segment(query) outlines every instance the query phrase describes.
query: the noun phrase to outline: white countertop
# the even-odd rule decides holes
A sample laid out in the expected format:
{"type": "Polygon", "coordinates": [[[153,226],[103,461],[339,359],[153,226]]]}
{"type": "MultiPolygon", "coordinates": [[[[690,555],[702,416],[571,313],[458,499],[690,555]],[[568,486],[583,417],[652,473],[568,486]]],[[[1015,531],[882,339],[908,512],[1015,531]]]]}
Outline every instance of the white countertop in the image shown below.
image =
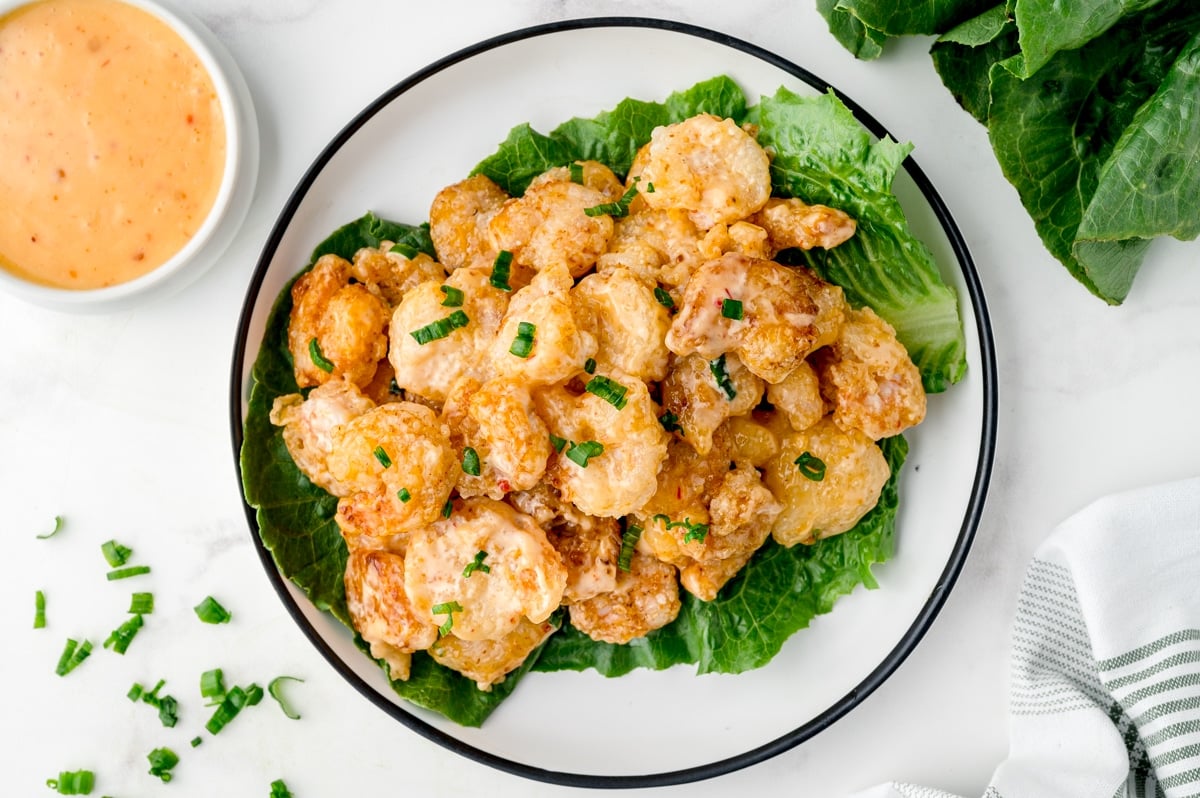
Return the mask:
{"type": "Polygon", "coordinates": [[[227,396],[235,329],[244,291],[274,218],[310,161],[352,115],[394,83],[444,54],[514,28],[579,16],[626,15],[672,18],[714,29],[765,47],[837,84],[899,137],[915,143],[914,156],[948,204],[974,256],[988,301],[998,358],[1000,411],[994,474],[982,523],[957,587],[921,644],[884,685],[826,732],[765,763],[706,782],[643,792],[697,795],[841,795],[894,778],[977,796],[1006,751],[1007,640],[1018,587],[1033,548],[1067,515],[1105,492],[1200,474],[1200,271],[1196,244],[1156,243],[1124,306],[1113,308],[1088,294],[1044,249],[992,156],[984,129],[958,108],[931,68],[927,40],[898,41],[879,62],[858,63],[832,39],[810,0],[745,0],[741,3],[533,0],[412,4],[364,0],[178,0],[222,39],[241,67],[256,103],[263,144],[257,195],[244,227],[219,265],[181,293],[114,315],[76,316],[42,310],[0,295],[0,437],[7,575],[0,582],[4,744],[0,749],[5,795],[46,795],[45,779],[83,767],[97,772],[96,796],[265,796],[280,777],[298,798],[361,794],[548,796],[582,791],[531,782],[478,765],[426,741],[365,701],[331,669],[295,626],[262,571],[245,519],[232,456],[227,396]],[[229,683],[266,682],[282,673],[305,679],[288,691],[303,719],[294,722],[265,704],[195,750],[188,743],[210,711],[197,705],[195,674],[221,666],[229,683]],[[153,590],[157,606],[124,658],[100,649],[103,638],[124,616],[131,590],[153,590]],[[162,677],[188,713],[176,729],[161,728],[152,709],[124,698],[133,681],[150,687],[162,677]],[[99,544],[111,538],[125,543],[153,572],[134,583],[107,583],[99,544]],[[97,648],[89,663],[65,679],[53,675],[66,636],[90,636],[97,648]],[[169,786],[147,775],[146,753],[165,744],[183,757],[169,786]],[[199,625],[190,608],[211,593],[234,613],[228,626],[199,625]],[[48,629],[31,630],[35,590],[47,594],[48,629]],[[36,540],[60,514],[67,521],[52,540],[36,540]]]}

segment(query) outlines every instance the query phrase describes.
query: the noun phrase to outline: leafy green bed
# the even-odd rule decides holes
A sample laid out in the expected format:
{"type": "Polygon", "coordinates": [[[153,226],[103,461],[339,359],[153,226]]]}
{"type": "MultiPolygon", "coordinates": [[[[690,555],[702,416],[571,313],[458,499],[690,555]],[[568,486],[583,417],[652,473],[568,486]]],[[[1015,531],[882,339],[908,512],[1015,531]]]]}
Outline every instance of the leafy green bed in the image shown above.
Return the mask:
{"type": "MultiPolygon", "coordinates": [[[[889,185],[909,148],[888,140],[874,141],[833,94],[805,99],[783,89],[753,108],[733,81],[722,76],[675,94],[662,104],[628,100],[593,119],[572,119],[546,136],[525,125],[515,128],[496,153],[475,167],[516,195],[542,170],[579,159],[601,159],[622,175],[653,128],[705,111],[760,125],[759,140],[777,153],[771,169],[776,193],[842,207],[859,219],[859,232],[849,244],[809,263],[844,288],[853,304],[869,304],[893,323],[920,367],[928,390],[937,391],[960,379],[965,370],[964,341],[955,294],[942,283],[928,250],[913,237],[889,185]]],[[[702,602],[686,594],[677,621],[625,646],[597,643],[566,625],[517,671],[490,692],[479,692],[472,682],[438,665],[422,652],[414,655],[411,679],[392,684],[403,698],[469,726],[479,726],[529,671],[594,670],[615,677],[638,667],[661,669],[680,664],[693,664],[698,672],[739,672],[764,665],[778,652],[785,640],[858,585],[876,587],[870,568],[893,554],[898,479],[908,448],[902,436],[880,442],[893,471],[878,505],[851,531],[808,547],[784,548],[769,542],[713,602],[702,602]]],[[[297,391],[286,343],[290,293],[286,288],[275,301],[255,365],[240,462],[247,501],[256,508],[260,536],[281,571],[317,605],[350,627],[342,579],[347,553],[333,518],[337,500],[310,483],[292,462],[279,431],[267,419],[274,397],[297,391]]],[[[350,258],[357,249],[391,239],[434,255],[427,226],[395,223],[369,213],[337,230],[313,252],[312,260],[330,251],[350,258]]]]}

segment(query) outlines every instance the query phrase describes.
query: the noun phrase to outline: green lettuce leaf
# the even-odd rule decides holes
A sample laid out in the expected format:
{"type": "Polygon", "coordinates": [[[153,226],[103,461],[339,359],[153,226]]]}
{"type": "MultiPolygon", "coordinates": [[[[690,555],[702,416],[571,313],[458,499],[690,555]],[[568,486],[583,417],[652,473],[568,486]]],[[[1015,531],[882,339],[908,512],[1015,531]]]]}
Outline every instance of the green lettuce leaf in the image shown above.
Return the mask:
{"type": "Polygon", "coordinates": [[[994,4],[996,0],[928,0],[920,3],[898,2],[894,0],[817,0],[817,9],[826,20],[834,37],[856,56],[864,60],[874,59],[881,55],[887,39],[901,35],[942,33],[979,14],[994,4]]]}

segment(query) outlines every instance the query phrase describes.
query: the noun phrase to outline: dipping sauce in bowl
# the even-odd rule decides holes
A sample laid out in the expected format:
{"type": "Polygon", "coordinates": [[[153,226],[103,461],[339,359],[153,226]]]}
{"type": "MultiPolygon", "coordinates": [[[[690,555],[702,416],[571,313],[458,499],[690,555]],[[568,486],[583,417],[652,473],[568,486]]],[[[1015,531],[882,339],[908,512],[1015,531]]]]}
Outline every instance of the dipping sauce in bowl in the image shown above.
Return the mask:
{"type": "Polygon", "coordinates": [[[35,301],[62,306],[106,305],[165,280],[201,251],[227,244],[233,233],[216,229],[239,224],[250,201],[246,190],[237,188],[236,172],[250,166],[250,193],[257,166],[257,131],[245,86],[233,63],[211,34],[146,0],[37,0],[14,6],[0,1],[0,192],[5,210],[0,216],[0,281],[35,301]]]}

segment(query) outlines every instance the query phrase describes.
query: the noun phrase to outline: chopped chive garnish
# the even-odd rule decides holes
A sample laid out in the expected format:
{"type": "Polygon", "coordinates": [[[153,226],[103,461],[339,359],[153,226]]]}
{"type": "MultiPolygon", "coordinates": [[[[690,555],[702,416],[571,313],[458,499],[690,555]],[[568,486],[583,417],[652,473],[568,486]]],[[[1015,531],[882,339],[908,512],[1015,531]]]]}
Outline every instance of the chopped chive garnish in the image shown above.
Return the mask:
{"type": "Polygon", "coordinates": [[[814,481],[822,481],[826,472],[826,463],[809,452],[805,451],[793,461],[802,475],[808,479],[814,481]]]}
{"type": "Polygon", "coordinates": [[[35,615],[33,628],[38,629],[45,628],[46,624],[46,616],[45,611],[46,607],[45,596],[42,590],[35,591],[35,615]]]}
{"type": "Polygon", "coordinates": [[[203,741],[201,737],[197,736],[190,741],[191,747],[195,748],[202,744],[203,741]]]}
{"type": "Polygon", "coordinates": [[[700,523],[691,523],[690,518],[686,518],[682,521],[672,521],[666,514],[656,514],[652,520],[662,522],[667,530],[674,528],[681,527],[686,530],[683,541],[685,543],[696,541],[700,542],[704,541],[709,531],[709,525],[700,523]]]}
{"type": "Polygon", "coordinates": [[[149,774],[160,778],[165,784],[173,779],[171,771],[179,762],[179,757],[170,748],[163,747],[155,749],[147,755],[150,765],[149,774]]]}
{"type": "Polygon", "coordinates": [[[271,792],[269,798],[294,798],[283,780],[276,780],[271,783],[271,792]]]}
{"type": "Polygon", "coordinates": [[[601,443],[593,440],[576,444],[567,449],[566,456],[581,467],[586,468],[590,458],[598,456],[603,453],[604,447],[601,443]]]}
{"type": "Polygon", "coordinates": [[[112,581],[131,577],[145,574],[150,572],[150,567],[145,565],[139,566],[132,566],[109,571],[106,575],[107,581],[112,581]]]}
{"type": "Polygon", "coordinates": [[[200,681],[200,692],[202,697],[212,699],[208,705],[212,705],[222,702],[226,694],[226,690],[223,681],[223,674],[222,669],[218,668],[203,672],[200,681]]]}
{"type": "Polygon", "coordinates": [[[710,370],[718,386],[724,393],[727,399],[731,401],[737,396],[737,392],[726,369],[726,355],[722,354],[719,358],[709,362],[710,370]]]}
{"type": "Polygon", "coordinates": [[[465,447],[462,459],[462,470],[467,474],[473,476],[479,476],[481,472],[480,467],[480,459],[475,449],[471,447],[465,447]]]}
{"type": "Polygon", "coordinates": [[[674,301],[670,294],[664,289],[662,287],[656,286],[653,293],[658,302],[669,310],[675,307],[674,301]]]}
{"type": "Polygon", "coordinates": [[[269,682],[267,690],[270,695],[279,705],[285,716],[291,719],[300,719],[300,715],[294,711],[281,694],[283,681],[289,681],[304,682],[301,678],[283,675],[275,678],[269,682]]]}
{"type": "Polygon", "coordinates": [[[152,593],[144,592],[137,592],[132,594],[129,612],[137,614],[152,614],[154,609],[154,599],[152,593]]]}
{"type": "Polygon", "coordinates": [[[456,310],[446,317],[430,323],[410,333],[420,346],[448,336],[452,331],[469,325],[469,319],[462,310],[456,310]]]}
{"type": "Polygon", "coordinates": [[[520,322],[518,325],[518,333],[510,347],[509,352],[517,357],[526,358],[531,354],[534,342],[534,338],[536,331],[536,325],[526,322],[520,322]]]}
{"type": "Polygon", "coordinates": [[[139,614],[134,614],[110,634],[103,644],[104,648],[111,649],[116,653],[123,655],[131,642],[143,625],[143,616],[139,614]]]}
{"type": "Polygon", "coordinates": [[[54,521],[54,526],[49,532],[35,536],[39,539],[47,539],[54,536],[63,528],[64,522],[64,518],[60,515],[56,515],[54,521]]]}
{"type": "Polygon", "coordinates": [[[619,569],[626,572],[630,571],[631,561],[634,552],[643,530],[640,526],[629,524],[623,534],[617,565],[619,569]]]}
{"type": "Polygon", "coordinates": [[[569,171],[570,181],[583,186],[584,180],[583,164],[576,162],[569,165],[569,171]]]}
{"type": "Polygon", "coordinates": [[[447,285],[441,285],[440,290],[446,296],[440,305],[447,307],[462,307],[464,299],[464,292],[457,288],[447,285]]]}
{"type": "Polygon", "coordinates": [[[447,519],[451,516],[453,509],[453,499],[447,499],[443,507],[442,512],[442,516],[447,519]]]}
{"type": "Polygon", "coordinates": [[[251,683],[245,690],[247,706],[254,706],[260,703],[265,694],[262,687],[255,683],[251,683]]]}
{"type": "Polygon", "coordinates": [[[594,358],[588,357],[584,364],[584,369],[586,373],[590,374],[594,374],[596,370],[597,366],[597,362],[594,358]]]}
{"type": "Polygon", "coordinates": [[[444,614],[448,617],[445,622],[439,626],[439,634],[443,636],[449,633],[453,626],[453,612],[463,612],[462,606],[457,601],[452,601],[434,605],[431,609],[431,614],[435,615],[444,614]]]}
{"type": "Polygon", "coordinates": [[[406,503],[410,501],[412,497],[410,491],[406,488],[401,488],[397,493],[397,497],[402,503],[406,503]]]}
{"type": "Polygon", "coordinates": [[[212,734],[216,736],[248,703],[248,695],[244,689],[235,685],[226,694],[204,727],[212,734]]]}
{"type": "Polygon", "coordinates": [[[178,701],[173,697],[168,695],[161,697],[158,701],[158,714],[160,721],[164,727],[172,728],[178,723],[178,701]]]}
{"type": "Polygon", "coordinates": [[[627,388],[623,385],[606,377],[597,375],[593,377],[585,386],[585,391],[603,399],[619,410],[623,409],[627,403],[627,388]]]}
{"type": "Polygon", "coordinates": [[[68,638],[56,667],[56,675],[65,676],[81,664],[90,655],[92,648],[91,642],[85,639],[82,643],[68,638]]]}
{"type": "Polygon", "coordinates": [[[476,570],[484,573],[490,573],[491,568],[482,561],[488,556],[486,551],[480,549],[476,554],[471,562],[466,565],[462,573],[464,578],[469,578],[476,570]]]}
{"type": "Polygon", "coordinates": [[[394,252],[401,255],[407,259],[411,260],[417,256],[420,251],[414,247],[403,243],[398,242],[393,244],[389,252],[394,252]]]}
{"type": "Polygon", "coordinates": [[[744,316],[744,310],[742,301],[729,298],[722,300],[721,308],[722,317],[733,320],[742,320],[744,316]]]}
{"type": "Polygon", "coordinates": [[[373,455],[383,468],[388,468],[392,466],[392,461],[382,446],[377,446],[373,451],[373,455]]]}
{"type": "Polygon", "coordinates": [[[60,772],[57,779],[47,779],[46,785],[63,795],[89,795],[94,787],[94,775],[92,771],[85,770],[65,771],[60,772]]]}
{"type": "Polygon", "coordinates": [[[135,702],[139,700],[143,695],[144,689],[139,683],[134,683],[127,693],[128,700],[135,702]]]}
{"type": "Polygon", "coordinates": [[[648,182],[646,188],[645,193],[655,193],[656,190],[654,185],[652,182],[648,182]]]}
{"type": "Polygon", "coordinates": [[[335,367],[333,363],[324,356],[317,338],[314,337],[309,340],[308,349],[310,358],[316,367],[327,373],[332,373],[335,367]]]}
{"type": "Polygon", "coordinates": [[[677,415],[670,411],[666,411],[658,417],[658,421],[665,431],[670,432],[678,431],[682,437],[684,432],[677,415]]]}
{"type": "Polygon", "coordinates": [[[199,619],[204,623],[215,624],[227,623],[231,618],[231,613],[226,610],[220,603],[211,596],[207,596],[202,602],[194,607],[194,610],[199,619]]]}
{"type": "Polygon", "coordinates": [[[561,453],[568,442],[567,440],[552,433],[550,435],[550,441],[555,451],[561,453]]]}
{"type": "Polygon", "coordinates": [[[494,261],[489,282],[493,287],[505,291],[512,291],[509,282],[513,257],[512,253],[507,250],[501,250],[498,254],[494,261]]]}
{"type": "Polygon", "coordinates": [[[628,215],[629,208],[638,190],[635,179],[635,184],[630,186],[617,201],[605,203],[583,209],[584,213],[590,217],[605,215],[620,218],[628,215]]]}

